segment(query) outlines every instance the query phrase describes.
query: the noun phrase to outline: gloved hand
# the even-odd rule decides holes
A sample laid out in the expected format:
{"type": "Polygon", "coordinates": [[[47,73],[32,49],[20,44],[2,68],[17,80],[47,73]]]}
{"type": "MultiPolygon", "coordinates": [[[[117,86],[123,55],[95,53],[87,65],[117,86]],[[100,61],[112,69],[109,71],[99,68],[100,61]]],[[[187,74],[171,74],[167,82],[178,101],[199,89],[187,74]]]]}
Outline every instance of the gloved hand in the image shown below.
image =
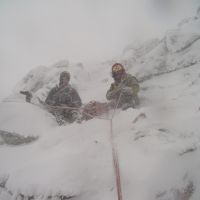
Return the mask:
{"type": "Polygon", "coordinates": [[[125,95],[132,96],[133,95],[133,91],[131,87],[123,87],[121,90],[122,94],[125,95]]]}

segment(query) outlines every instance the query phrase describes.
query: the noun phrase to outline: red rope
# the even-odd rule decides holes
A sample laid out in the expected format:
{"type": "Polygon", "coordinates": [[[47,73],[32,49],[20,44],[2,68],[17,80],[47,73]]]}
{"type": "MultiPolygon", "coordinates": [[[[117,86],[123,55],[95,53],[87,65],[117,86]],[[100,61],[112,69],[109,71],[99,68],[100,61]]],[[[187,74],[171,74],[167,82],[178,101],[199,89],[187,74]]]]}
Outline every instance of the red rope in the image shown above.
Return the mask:
{"type": "Polygon", "coordinates": [[[118,158],[118,154],[114,140],[113,133],[113,128],[112,119],[110,119],[110,138],[112,149],[113,164],[115,175],[115,179],[116,183],[117,191],[118,200],[122,200],[123,199],[122,196],[122,189],[121,184],[120,171],[118,158]]]}

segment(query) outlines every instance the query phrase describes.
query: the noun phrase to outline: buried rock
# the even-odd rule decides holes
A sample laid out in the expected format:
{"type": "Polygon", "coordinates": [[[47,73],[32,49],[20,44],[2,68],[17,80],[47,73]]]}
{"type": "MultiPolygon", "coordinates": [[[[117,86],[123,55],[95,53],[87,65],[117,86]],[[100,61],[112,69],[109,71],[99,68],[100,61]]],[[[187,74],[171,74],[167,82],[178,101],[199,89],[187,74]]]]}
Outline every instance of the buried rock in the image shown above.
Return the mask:
{"type": "Polygon", "coordinates": [[[23,136],[19,134],[14,132],[10,132],[2,130],[0,130],[0,145],[5,145],[3,144],[18,146],[16,145],[28,144],[33,142],[38,139],[37,135],[36,137],[32,136],[23,136]]]}
{"type": "Polygon", "coordinates": [[[193,194],[195,190],[195,187],[192,181],[190,181],[182,188],[173,188],[169,191],[164,191],[160,193],[157,194],[156,197],[157,200],[164,200],[168,199],[179,200],[189,200],[190,198],[193,194]]]}

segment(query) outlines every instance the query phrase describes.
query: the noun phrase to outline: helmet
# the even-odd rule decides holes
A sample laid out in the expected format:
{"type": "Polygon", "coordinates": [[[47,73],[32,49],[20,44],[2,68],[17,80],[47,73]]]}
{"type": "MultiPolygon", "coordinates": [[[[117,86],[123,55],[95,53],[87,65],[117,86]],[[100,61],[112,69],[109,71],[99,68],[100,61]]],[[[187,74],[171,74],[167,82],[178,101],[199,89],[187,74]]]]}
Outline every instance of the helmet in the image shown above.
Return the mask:
{"type": "Polygon", "coordinates": [[[119,63],[115,63],[112,67],[112,72],[122,71],[126,71],[125,70],[123,65],[119,63]]]}
{"type": "Polygon", "coordinates": [[[115,63],[112,67],[112,76],[115,77],[117,75],[121,74],[121,75],[125,73],[125,70],[123,65],[119,63],[115,63]]]}

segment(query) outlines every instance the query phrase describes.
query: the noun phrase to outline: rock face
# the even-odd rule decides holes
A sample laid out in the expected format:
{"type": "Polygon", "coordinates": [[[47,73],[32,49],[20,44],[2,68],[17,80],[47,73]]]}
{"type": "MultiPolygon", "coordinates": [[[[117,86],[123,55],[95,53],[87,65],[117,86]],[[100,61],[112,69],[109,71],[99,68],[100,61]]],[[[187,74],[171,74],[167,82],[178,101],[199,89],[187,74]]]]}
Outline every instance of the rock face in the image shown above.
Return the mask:
{"type": "Polygon", "coordinates": [[[176,29],[178,30],[169,31],[166,36],[165,39],[165,44],[168,52],[171,53],[178,53],[185,50],[191,46],[198,40],[200,39],[200,35],[199,34],[185,33],[185,34],[180,31],[182,30],[176,29]]]}
{"type": "Polygon", "coordinates": [[[164,73],[175,70],[190,66],[199,62],[200,59],[198,51],[200,44],[200,20],[197,16],[192,18],[188,18],[179,23],[176,29],[168,31],[165,35],[162,40],[158,41],[159,40],[151,40],[143,44],[139,47],[130,46],[125,49],[125,53],[122,56],[121,60],[124,64],[128,64],[128,69],[137,76],[140,80],[144,80],[147,77],[151,77],[157,74],[164,73]]]}

